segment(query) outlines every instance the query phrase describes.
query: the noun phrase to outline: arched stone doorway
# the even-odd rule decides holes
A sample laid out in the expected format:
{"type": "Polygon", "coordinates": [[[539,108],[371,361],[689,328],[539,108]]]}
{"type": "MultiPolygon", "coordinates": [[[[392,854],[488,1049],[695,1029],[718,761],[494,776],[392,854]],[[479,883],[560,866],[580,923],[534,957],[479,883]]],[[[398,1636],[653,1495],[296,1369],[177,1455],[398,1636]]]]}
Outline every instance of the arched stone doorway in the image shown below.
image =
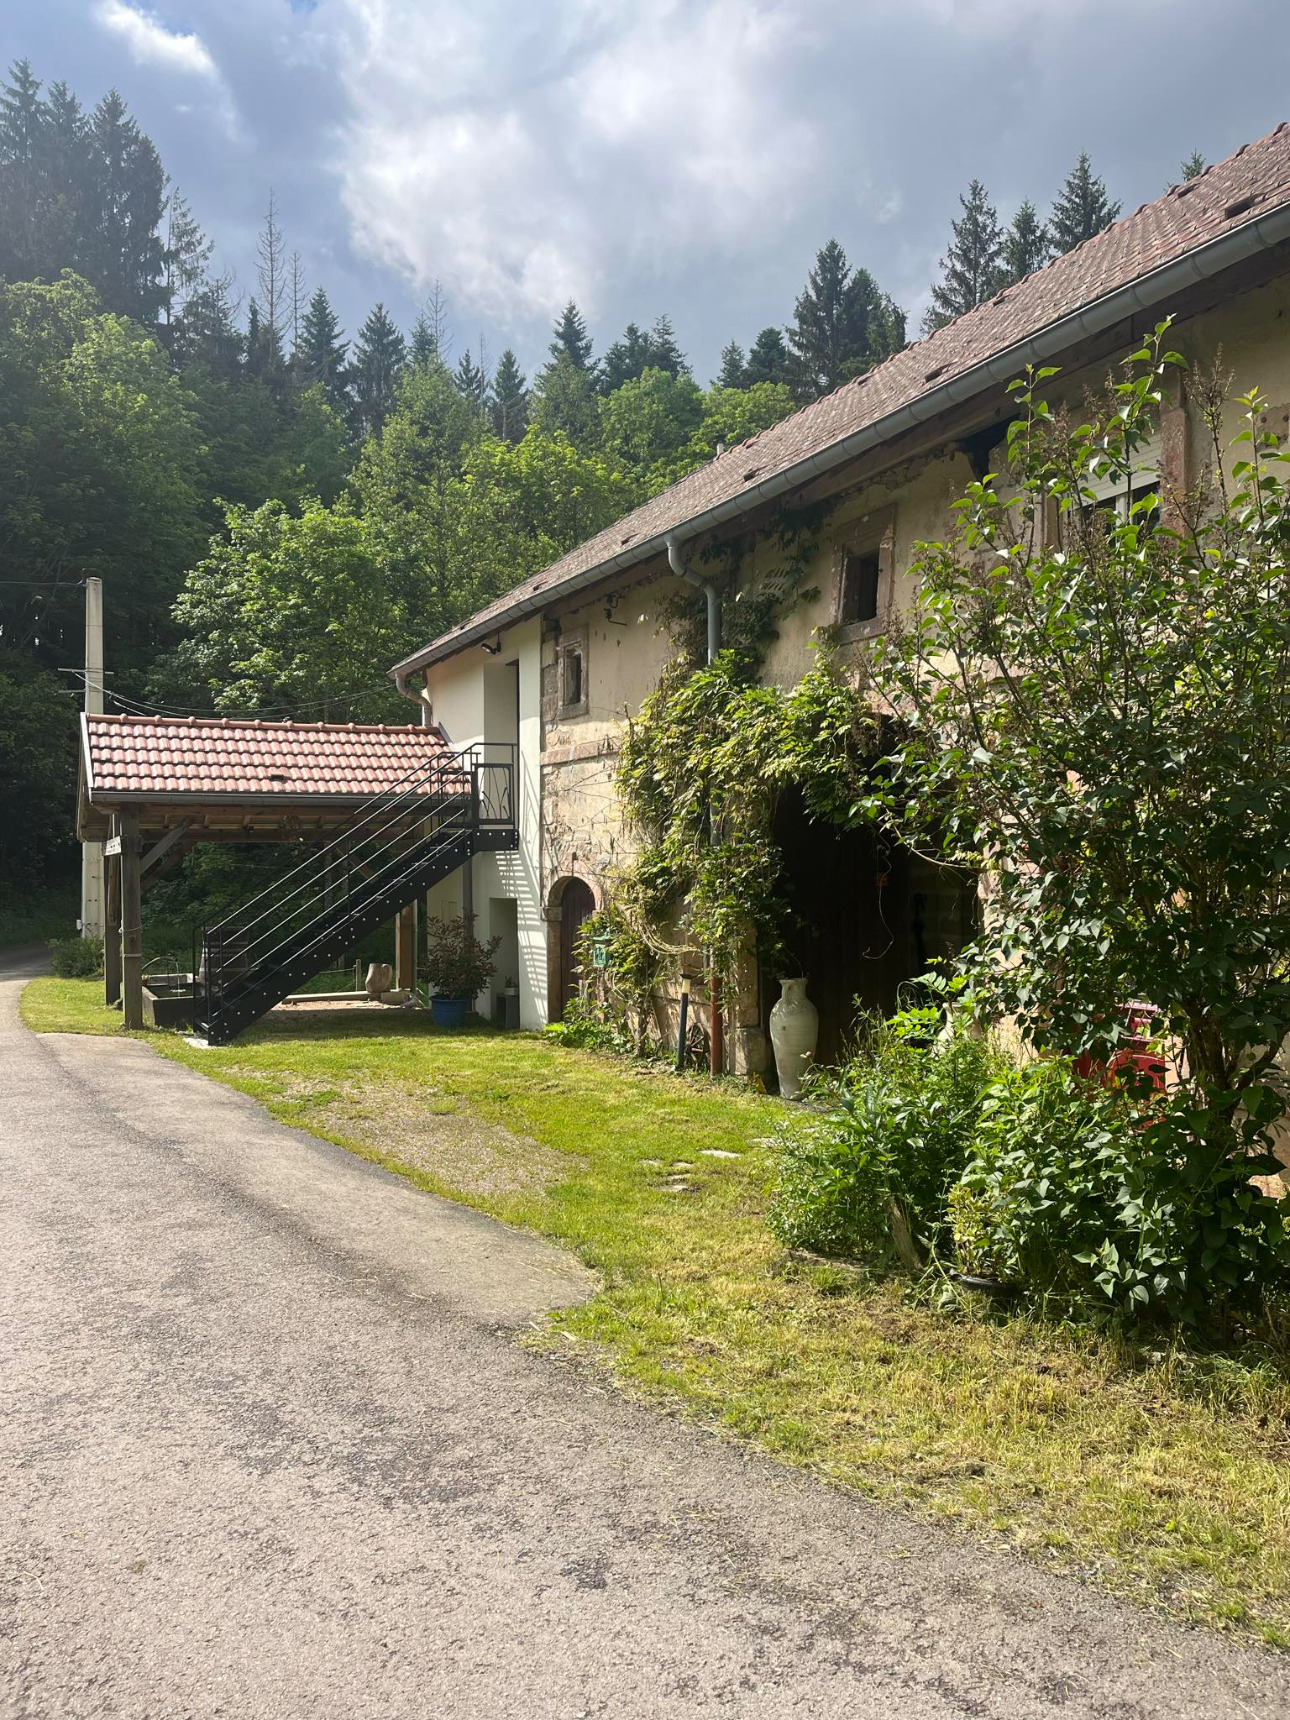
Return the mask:
{"type": "Polygon", "coordinates": [[[596,911],[595,895],[590,885],[582,878],[570,876],[557,881],[552,887],[548,900],[548,972],[549,1016],[552,1021],[562,1020],[567,1003],[578,995],[579,972],[578,945],[583,925],[589,916],[596,911]]]}

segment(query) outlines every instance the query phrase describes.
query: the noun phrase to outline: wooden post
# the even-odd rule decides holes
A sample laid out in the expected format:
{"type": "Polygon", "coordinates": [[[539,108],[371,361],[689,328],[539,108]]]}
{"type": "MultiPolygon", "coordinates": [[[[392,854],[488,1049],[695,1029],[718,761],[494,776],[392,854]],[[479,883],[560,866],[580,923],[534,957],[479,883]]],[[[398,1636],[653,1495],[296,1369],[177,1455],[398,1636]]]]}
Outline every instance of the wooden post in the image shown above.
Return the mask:
{"type": "Polygon", "coordinates": [[[142,993],[141,886],[140,860],[141,846],[137,813],[127,812],[120,815],[121,847],[122,975],[123,983],[123,1025],[127,1031],[140,1030],[144,1024],[142,993]]]}
{"type": "Polygon", "coordinates": [[[415,984],[416,938],[416,907],[415,902],[397,913],[395,925],[395,988],[411,990],[415,984]]]}
{"type": "Polygon", "coordinates": [[[724,1033],[720,979],[714,962],[710,974],[710,1021],[709,1025],[710,1051],[710,1075],[714,1080],[723,1073],[725,1060],[724,1033]]]}
{"type": "MultiPolygon", "coordinates": [[[[104,858],[104,877],[103,898],[105,906],[104,953],[105,1002],[110,1008],[121,1001],[121,900],[119,855],[107,854],[104,858]]],[[[117,834],[117,824],[113,820],[113,835],[117,834]]]]}

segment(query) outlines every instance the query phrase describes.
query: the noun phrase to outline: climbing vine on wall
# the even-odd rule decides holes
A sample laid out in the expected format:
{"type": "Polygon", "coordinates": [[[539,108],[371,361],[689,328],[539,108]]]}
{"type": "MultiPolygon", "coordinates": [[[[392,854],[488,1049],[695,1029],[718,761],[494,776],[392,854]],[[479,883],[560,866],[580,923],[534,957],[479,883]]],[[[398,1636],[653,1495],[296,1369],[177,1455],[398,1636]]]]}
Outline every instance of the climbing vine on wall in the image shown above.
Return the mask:
{"type": "Polygon", "coordinates": [[[751,952],[770,963],[781,953],[790,928],[783,898],[783,858],[772,833],[777,798],[788,783],[799,784],[812,815],[846,824],[866,816],[866,774],[878,733],[859,696],[825,651],[816,666],[791,692],[758,684],[758,675],[784,614],[816,594],[806,584],[825,514],[819,507],[782,512],[765,536],[781,553],[771,569],[741,580],[745,540],[708,553],[703,574],[722,579],[724,648],[712,663],[702,662],[703,603],[686,592],[666,615],[679,652],[627,730],[617,772],[618,791],[642,845],[636,860],[615,877],[600,936],[607,937],[614,979],[601,987],[602,1004],[610,1014],[630,1013],[642,1043],[654,986],[692,959],[728,987],[751,952]]]}

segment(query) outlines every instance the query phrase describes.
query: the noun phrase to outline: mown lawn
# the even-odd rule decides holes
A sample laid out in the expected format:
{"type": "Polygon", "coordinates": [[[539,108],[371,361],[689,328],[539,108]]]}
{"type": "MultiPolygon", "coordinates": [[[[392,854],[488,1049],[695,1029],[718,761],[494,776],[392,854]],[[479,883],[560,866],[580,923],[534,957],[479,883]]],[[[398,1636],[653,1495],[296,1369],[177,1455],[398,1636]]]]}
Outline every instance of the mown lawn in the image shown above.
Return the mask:
{"type": "MultiPolygon", "coordinates": [[[[1272,1361],[1131,1348],[1082,1332],[976,1315],[949,1317],[851,1269],[787,1257],[763,1228],[769,1135],[778,1102],[561,1047],[537,1035],[436,1031],[419,1016],[275,1017],[228,1049],[197,1050],[175,1035],[148,1035],[157,1050],[260,1098],[274,1114],[397,1169],[419,1184],[566,1243],[602,1275],[603,1291],[585,1307],[557,1314],[536,1338],[613,1375],[620,1388],[669,1405],[861,1493],[986,1533],[1187,1617],[1248,1630],[1290,1649],[1290,1378],[1272,1361]]],[[[119,1031],[119,1016],[100,1007],[94,982],[38,979],[24,993],[24,1017],[38,1030],[119,1031]]]]}

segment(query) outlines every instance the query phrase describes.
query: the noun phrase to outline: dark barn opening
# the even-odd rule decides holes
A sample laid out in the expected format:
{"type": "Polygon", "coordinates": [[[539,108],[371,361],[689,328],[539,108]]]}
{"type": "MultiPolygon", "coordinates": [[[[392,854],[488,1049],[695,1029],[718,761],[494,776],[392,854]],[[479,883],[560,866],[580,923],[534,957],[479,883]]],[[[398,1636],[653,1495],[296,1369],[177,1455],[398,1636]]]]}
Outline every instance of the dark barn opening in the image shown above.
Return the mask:
{"type": "MultiPolygon", "coordinates": [[[[931,962],[955,953],[971,935],[975,900],[975,878],[928,862],[868,826],[849,830],[808,818],[799,789],[790,789],[781,796],[773,832],[784,858],[783,895],[794,920],[788,939],[794,974],[806,975],[807,993],[819,1011],[820,1031],[816,1062],[837,1063],[853,1036],[858,1010],[890,1014],[901,1004],[900,988],[927,971],[931,962]]],[[[766,1019],[779,993],[779,978],[793,977],[785,970],[763,975],[763,1009],[766,1019]]]]}

